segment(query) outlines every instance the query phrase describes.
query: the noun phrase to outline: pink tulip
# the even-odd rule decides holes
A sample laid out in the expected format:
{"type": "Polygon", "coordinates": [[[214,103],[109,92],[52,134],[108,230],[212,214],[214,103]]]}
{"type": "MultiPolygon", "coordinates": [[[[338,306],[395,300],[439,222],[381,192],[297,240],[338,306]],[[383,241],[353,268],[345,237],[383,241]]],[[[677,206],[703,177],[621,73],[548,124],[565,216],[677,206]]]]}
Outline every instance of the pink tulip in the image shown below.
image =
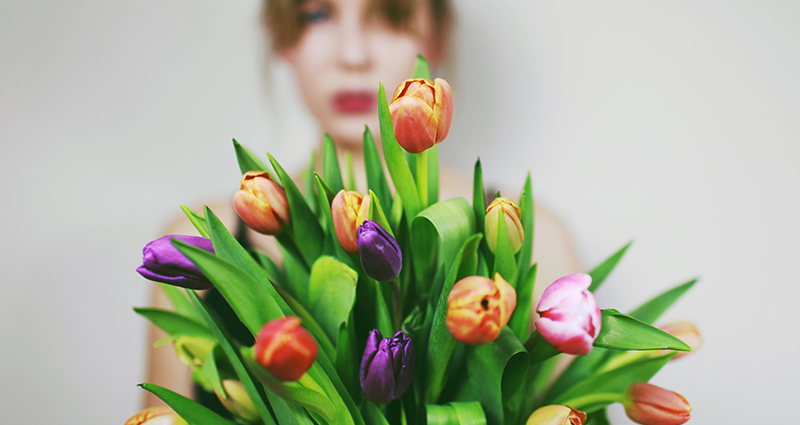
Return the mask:
{"type": "Polygon", "coordinates": [[[535,325],[540,334],[548,343],[561,352],[574,355],[586,355],[591,352],[594,341],[599,334],[601,326],[601,314],[597,303],[593,295],[588,289],[592,280],[588,274],[579,273],[566,276],[557,280],[545,290],[537,308],[537,312],[540,316],[535,325]]]}

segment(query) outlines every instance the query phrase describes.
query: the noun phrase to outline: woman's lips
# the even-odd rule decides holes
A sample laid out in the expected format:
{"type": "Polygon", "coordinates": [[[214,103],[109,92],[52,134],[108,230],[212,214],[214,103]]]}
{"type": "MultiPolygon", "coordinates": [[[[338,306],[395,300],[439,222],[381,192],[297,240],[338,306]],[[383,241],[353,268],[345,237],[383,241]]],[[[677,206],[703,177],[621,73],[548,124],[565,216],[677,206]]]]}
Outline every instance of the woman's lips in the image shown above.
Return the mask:
{"type": "Polygon", "coordinates": [[[333,105],[337,112],[348,114],[359,114],[369,112],[373,110],[377,104],[377,95],[369,91],[340,91],[335,94],[333,98],[333,105]]]}

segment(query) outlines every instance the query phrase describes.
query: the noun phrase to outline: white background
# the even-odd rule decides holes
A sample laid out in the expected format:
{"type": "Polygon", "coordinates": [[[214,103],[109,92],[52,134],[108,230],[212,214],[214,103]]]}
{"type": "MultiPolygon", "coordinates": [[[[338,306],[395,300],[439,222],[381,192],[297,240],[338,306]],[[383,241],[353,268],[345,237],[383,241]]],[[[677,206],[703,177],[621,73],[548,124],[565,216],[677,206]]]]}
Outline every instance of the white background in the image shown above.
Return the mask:
{"type": "MultiPolygon", "coordinates": [[[[775,423],[794,416],[800,367],[797,310],[800,282],[795,271],[800,247],[800,1],[678,1],[665,2],[617,1],[468,1],[458,5],[456,113],[452,134],[441,150],[447,161],[467,174],[481,154],[485,172],[498,186],[520,188],[527,168],[532,170],[537,199],[555,211],[569,227],[585,264],[591,267],[633,238],[637,242],[598,296],[602,306],[628,310],[664,289],[699,275],[702,280],[664,319],[696,321],[706,339],[704,348],[660,372],[653,382],[686,395],[694,409],[694,423],[775,423]]],[[[145,323],[130,307],[147,305],[149,286],[134,271],[141,258],[141,247],[159,234],[168,217],[179,215],[178,204],[230,197],[239,177],[230,141],[233,136],[258,152],[269,150],[289,169],[301,168],[316,131],[296,104],[275,111],[267,100],[292,98],[292,91],[268,95],[262,74],[264,57],[257,21],[258,1],[3,1],[0,8],[0,180],[3,225],[0,242],[0,410],[3,424],[68,423],[121,424],[138,409],[143,392],[135,386],[144,379],[145,323]]],[[[279,66],[274,82],[286,80],[279,66]]]]}

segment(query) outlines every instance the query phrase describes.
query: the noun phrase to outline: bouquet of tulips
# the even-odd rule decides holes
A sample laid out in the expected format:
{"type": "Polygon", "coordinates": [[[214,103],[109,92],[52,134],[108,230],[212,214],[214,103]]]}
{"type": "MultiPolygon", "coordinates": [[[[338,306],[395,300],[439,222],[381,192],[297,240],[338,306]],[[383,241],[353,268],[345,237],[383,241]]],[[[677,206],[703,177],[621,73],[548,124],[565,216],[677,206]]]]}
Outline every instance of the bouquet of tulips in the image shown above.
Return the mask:
{"type": "Polygon", "coordinates": [[[151,384],[141,384],[171,407],[144,410],[129,420],[130,424],[228,425],[233,423],[398,425],[411,424],[514,424],[545,425],[608,424],[605,406],[622,402],[630,418],[642,424],[679,424],[689,420],[690,406],[681,395],[646,383],[668,362],[699,342],[699,335],[690,323],[661,329],[650,325],[694,284],[694,280],[670,289],[627,314],[611,309],[600,309],[593,295],[624,255],[627,245],[589,272],[572,274],[550,284],[536,307],[532,300],[537,264],[531,264],[534,223],[530,174],[517,201],[498,196],[486,205],[480,160],[475,165],[473,199],[438,200],[438,144],[447,137],[453,113],[452,90],[442,78],[431,82],[426,61],[420,57],[413,78],[399,85],[389,105],[382,84],[378,95],[382,148],[393,191],[369,128],[363,134],[368,193],[353,192],[352,168],[346,185],[331,138],[324,140],[322,175],[313,174],[302,193],[277,161],[269,155],[270,166],[235,141],[234,146],[243,177],[233,203],[240,218],[249,228],[274,237],[283,257],[279,260],[243,247],[208,207],[202,214],[182,207],[202,237],[166,236],[145,246],[141,275],[160,282],[175,307],[173,311],[151,308],[134,309],[166,332],[181,361],[192,368],[195,382],[216,394],[226,411],[219,413],[167,389],[151,384]],[[227,325],[195,290],[216,288],[255,341],[252,347],[231,336],[227,325]],[[531,322],[534,309],[540,318],[531,322]]]}

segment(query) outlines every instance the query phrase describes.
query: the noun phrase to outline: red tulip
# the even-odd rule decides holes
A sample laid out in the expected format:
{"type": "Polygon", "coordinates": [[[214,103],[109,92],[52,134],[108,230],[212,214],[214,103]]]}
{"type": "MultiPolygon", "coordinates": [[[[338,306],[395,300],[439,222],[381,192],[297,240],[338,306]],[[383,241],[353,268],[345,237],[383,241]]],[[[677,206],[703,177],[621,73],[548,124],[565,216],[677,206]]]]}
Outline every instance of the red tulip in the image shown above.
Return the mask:
{"type": "Polygon", "coordinates": [[[623,403],[626,413],[632,421],[645,425],[676,425],[683,424],[691,418],[691,407],[684,397],[676,393],[648,383],[635,383],[630,386],[626,392],[623,403]]]}
{"type": "Polygon", "coordinates": [[[426,79],[415,79],[407,80],[400,84],[395,91],[389,109],[396,138],[399,144],[407,151],[413,153],[420,153],[443,141],[448,136],[453,114],[453,104],[451,88],[445,80],[438,78],[432,82],[426,79]]]}
{"type": "Polygon", "coordinates": [[[305,329],[300,326],[300,319],[295,316],[289,316],[271,321],[262,328],[257,337],[255,347],[255,360],[281,381],[298,381],[314,362],[318,353],[318,347],[314,339],[305,329]]]}

